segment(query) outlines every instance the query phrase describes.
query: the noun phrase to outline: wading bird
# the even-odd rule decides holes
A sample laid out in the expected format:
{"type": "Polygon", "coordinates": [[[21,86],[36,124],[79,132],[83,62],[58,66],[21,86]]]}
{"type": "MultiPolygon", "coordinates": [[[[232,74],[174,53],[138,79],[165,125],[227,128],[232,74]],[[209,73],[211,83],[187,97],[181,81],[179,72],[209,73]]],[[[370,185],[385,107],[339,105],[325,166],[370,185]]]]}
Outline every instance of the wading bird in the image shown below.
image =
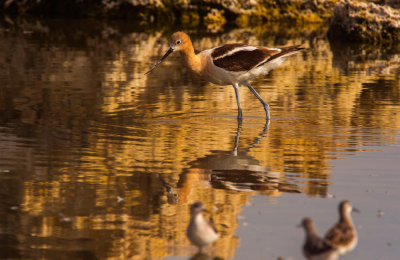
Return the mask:
{"type": "Polygon", "coordinates": [[[173,52],[177,51],[183,54],[186,65],[190,70],[204,79],[213,83],[221,85],[232,85],[235,91],[238,109],[238,119],[241,120],[243,116],[239,98],[238,87],[241,85],[247,86],[263,105],[266,115],[266,119],[270,120],[269,106],[251,85],[249,81],[261,75],[266,75],[270,71],[281,65],[285,59],[303,49],[298,45],[276,48],[259,47],[236,43],[226,44],[210,49],[202,51],[196,55],[190,38],[185,32],[176,32],[170,37],[169,44],[170,47],[163,57],[145,74],[149,73],[153,70],[173,52]]]}
{"type": "Polygon", "coordinates": [[[204,217],[202,213],[208,211],[204,207],[203,202],[197,202],[192,204],[190,208],[191,217],[189,225],[188,225],[186,233],[189,240],[200,249],[198,250],[202,252],[202,248],[216,241],[219,236],[214,223],[212,216],[208,219],[204,217]]]}
{"type": "Polygon", "coordinates": [[[337,248],[340,255],[343,255],[351,251],[355,248],[357,244],[358,238],[357,232],[354,226],[351,215],[351,211],[359,212],[359,210],[352,207],[351,203],[346,200],[339,203],[339,220],[325,235],[324,239],[330,242],[333,246],[337,248]]]}
{"type": "Polygon", "coordinates": [[[309,260],[336,260],[339,256],[336,248],[329,242],[320,237],[317,233],[314,224],[313,220],[309,218],[304,218],[301,224],[305,231],[306,236],[305,241],[303,245],[303,253],[305,257],[309,260]]]}

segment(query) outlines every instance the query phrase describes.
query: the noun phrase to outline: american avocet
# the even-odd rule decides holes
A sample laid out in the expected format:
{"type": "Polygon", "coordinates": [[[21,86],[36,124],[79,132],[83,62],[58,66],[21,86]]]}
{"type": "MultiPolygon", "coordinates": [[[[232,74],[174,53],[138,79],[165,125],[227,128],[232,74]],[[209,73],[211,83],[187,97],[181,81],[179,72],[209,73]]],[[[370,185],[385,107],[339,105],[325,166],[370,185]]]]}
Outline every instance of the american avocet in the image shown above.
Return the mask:
{"type": "Polygon", "coordinates": [[[170,37],[169,44],[170,47],[163,57],[145,74],[149,73],[153,70],[174,51],[179,51],[183,54],[187,67],[196,74],[213,83],[221,85],[231,85],[234,87],[238,109],[238,118],[242,119],[242,112],[238,90],[239,85],[244,85],[248,87],[253,94],[257,97],[264,107],[266,114],[266,119],[270,118],[269,106],[251,85],[249,81],[261,75],[266,75],[271,70],[281,65],[285,59],[303,49],[298,45],[276,48],[259,47],[236,43],[223,45],[210,49],[204,50],[196,55],[190,38],[185,32],[176,32],[170,37]]]}
{"type": "Polygon", "coordinates": [[[309,260],[333,260],[338,259],[339,256],[335,247],[329,242],[321,238],[317,233],[314,224],[313,220],[309,218],[304,218],[302,221],[301,226],[304,228],[306,235],[305,241],[303,247],[303,253],[305,257],[309,260]]]}
{"type": "Polygon", "coordinates": [[[212,243],[216,241],[219,236],[217,231],[213,220],[211,216],[208,220],[203,216],[202,212],[207,211],[204,207],[203,202],[197,202],[192,204],[190,208],[191,217],[189,225],[188,225],[186,233],[189,240],[199,248],[201,252],[203,247],[212,243]]]}
{"type": "Polygon", "coordinates": [[[342,201],[339,205],[339,213],[340,217],[338,222],[326,233],[324,239],[330,242],[333,246],[337,248],[340,255],[346,254],[347,252],[351,251],[357,246],[358,236],[352,220],[351,213],[352,210],[358,212],[358,210],[352,207],[349,201],[345,200],[347,201],[342,201]]]}

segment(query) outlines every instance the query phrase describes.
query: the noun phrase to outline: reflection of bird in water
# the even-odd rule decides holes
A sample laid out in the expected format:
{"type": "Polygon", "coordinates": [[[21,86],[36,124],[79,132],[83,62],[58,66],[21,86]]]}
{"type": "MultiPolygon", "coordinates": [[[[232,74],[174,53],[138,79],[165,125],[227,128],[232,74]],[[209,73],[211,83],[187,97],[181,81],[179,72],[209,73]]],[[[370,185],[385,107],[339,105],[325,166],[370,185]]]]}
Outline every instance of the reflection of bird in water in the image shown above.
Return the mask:
{"type": "Polygon", "coordinates": [[[150,73],[154,69],[162,62],[166,59],[168,55],[175,51],[181,52],[189,69],[203,78],[213,83],[221,85],[233,85],[235,91],[238,108],[238,119],[242,119],[242,113],[238,90],[239,85],[246,85],[250,90],[259,100],[262,104],[266,113],[266,118],[270,119],[269,106],[251,85],[249,81],[261,75],[266,75],[271,70],[281,65],[285,59],[303,49],[298,45],[279,48],[271,48],[250,46],[242,44],[226,44],[215,48],[202,51],[196,55],[190,38],[185,32],[176,32],[170,38],[169,42],[170,48],[165,54],[146,74],[150,73]]]}
{"type": "Polygon", "coordinates": [[[190,162],[191,167],[201,169],[203,174],[206,175],[209,182],[213,188],[250,192],[254,194],[266,194],[272,196],[276,196],[281,194],[281,192],[288,192],[299,193],[298,186],[288,180],[279,172],[272,171],[270,167],[260,164],[260,162],[248,153],[259,144],[268,131],[269,121],[267,121],[259,135],[254,137],[253,142],[246,148],[239,148],[239,142],[242,126],[239,120],[233,149],[230,151],[221,151],[217,150],[205,156],[194,161],[190,162]]]}
{"type": "Polygon", "coordinates": [[[301,224],[305,231],[306,235],[305,241],[303,247],[303,253],[306,258],[310,260],[333,260],[338,259],[338,254],[336,248],[334,248],[332,244],[319,236],[316,231],[313,220],[309,218],[304,218],[301,224]]]}
{"type": "Polygon", "coordinates": [[[189,259],[191,260],[211,260],[214,258],[209,255],[202,252],[198,252],[189,259]]]}
{"type": "Polygon", "coordinates": [[[327,232],[325,236],[325,240],[329,241],[333,246],[337,248],[340,255],[346,254],[347,252],[351,251],[356,247],[358,239],[357,232],[354,226],[351,215],[352,210],[358,212],[358,210],[352,207],[349,201],[345,200],[347,201],[342,201],[339,205],[339,213],[340,217],[338,222],[327,232]]]}
{"type": "Polygon", "coordinates": [[[219,236],[217,231],[213,220],[211,216],[207,220],[202,213],[208,211],[204,207],[203,202],[197,202],[192,204],[190,208],[191,218],[186,232],[187,236],[192,243],[199,247],[199,251],[202,251],[202,248],[216,241],[219,236]]]}

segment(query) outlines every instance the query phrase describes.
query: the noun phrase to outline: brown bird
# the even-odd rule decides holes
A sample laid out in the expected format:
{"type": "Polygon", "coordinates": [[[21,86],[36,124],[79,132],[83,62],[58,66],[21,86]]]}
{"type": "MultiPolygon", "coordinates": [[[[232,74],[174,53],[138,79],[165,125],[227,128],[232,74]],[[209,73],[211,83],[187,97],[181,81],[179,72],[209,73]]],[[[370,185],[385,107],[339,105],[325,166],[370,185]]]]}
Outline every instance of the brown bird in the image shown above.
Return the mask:
{"type": "Polygon", "coordinates": [[[305,257],[309,260],[334,260],[338,259],[339,255],[335,247],[329,242],[321,238],[317,233],[314,224],[313,220],[310,218],[304,218],[301,224],[305,231],[306,235],[305,241],[303,247],[303,253],[305,257]]]}
{"type": "Polygon", "coordinates": [[[290,56],[295,54],[304,48],[298,45],[276,48],[270,48],[259,46],[253,46],[237,43],[226,44],[210,49],[205,50],[195,54],[193,45],[189,36],[183,32],[176,32],[170,37],[169,44],[170,47],[163,57],[145,74],[149,73],[153,70],[173,52],[180,52],[184,58],[185,64],[190,70],[204,79],[215,84],[222,85],[231,85],[234,87],[238,109],[238,119],[242,119],[242,111],[239,98],[238,87],[241,85],[247,86],[262,104],[266,113],[266,119],[270,118],[269,106],[251,85],[249,81],[254,79],[259,76],[268,74],[268,72],[279,66],[290,56]]]}
{"type": "Polygon", "coordinates": [[[204,207],[203,202],[197,202],[192,204],[190,208],[191,217],[189,225],[188,225],[186,233],[188,238],[194,245],[198,246],[200,252],[202,251],[203,247],[208,245],[216,241],[219,236],[212,217],[208,219],[205,218],[202,213],[208,211],[204,207]]]}
{"type": "Polygon", "coordinates": [[[347,201],[342,201],[339,205],[339,216],[340,216],[339,220],[325,235],[324,239],[330,242],[337,249],[339,254],[343,255],[351,251],[356,247],[358,240],[358,236],[352,220],[351,213],[352,209],[353,210],[358,213],[358,210],[352,207],[351,202],[347,201]]]}

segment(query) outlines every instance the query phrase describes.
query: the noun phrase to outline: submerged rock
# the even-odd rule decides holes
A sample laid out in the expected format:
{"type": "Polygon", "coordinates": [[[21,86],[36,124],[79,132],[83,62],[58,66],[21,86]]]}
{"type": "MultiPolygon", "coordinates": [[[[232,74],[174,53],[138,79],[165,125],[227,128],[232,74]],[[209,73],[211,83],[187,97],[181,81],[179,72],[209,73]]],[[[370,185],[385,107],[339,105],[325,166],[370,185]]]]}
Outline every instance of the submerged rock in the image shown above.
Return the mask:
{"type": "Polygon", "coordinates": [[[350,41],[373,42],[393,43],[400,42],[400,11],[387,6],[383,6],[371,3],[356,2],[351,0],[342,0],[334,6],[334,15],[330,25],[328,35],[331,39],[339,37],[350,41]]]}

